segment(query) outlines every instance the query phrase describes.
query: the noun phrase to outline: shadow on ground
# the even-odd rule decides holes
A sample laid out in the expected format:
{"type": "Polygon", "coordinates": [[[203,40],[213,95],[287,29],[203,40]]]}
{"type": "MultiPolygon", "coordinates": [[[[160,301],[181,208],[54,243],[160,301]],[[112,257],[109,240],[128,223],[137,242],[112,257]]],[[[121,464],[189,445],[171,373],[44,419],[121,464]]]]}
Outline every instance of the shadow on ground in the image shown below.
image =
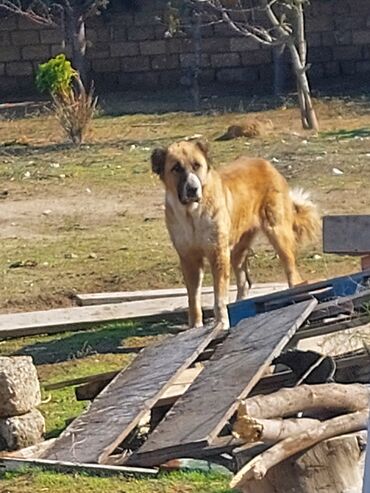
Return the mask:
{"type": "Polygon", "coordinates": [[[82,358],[94,354],[108,354],[106,353],[118,354],[137,353],[154,338],[170,334],[175,334],[182,330],[182,327],[165,321],[159,323],[151,324],[146,323],[144,324],[137,323],[133,324],[112,324],[102,327],[104,328],[57,335],[52,338],[49,336],[35,341],[25,345],[13,352],[12,355],[25,355],[32,356],[35,365],[58,363],[69,360],[82,358]],[[126,345],[129,338],[131,343],[126,345]]]}
{"type": "Polygon", "coordinates": [[[321,133],[322,136],[328,138],[335,138],[339,140],[351,139],[362,138],[369,138],[370,136],[370,128],[357,128],[359,129],[355,129],[349,130],[343,129],[335,131],[321,133]]]}

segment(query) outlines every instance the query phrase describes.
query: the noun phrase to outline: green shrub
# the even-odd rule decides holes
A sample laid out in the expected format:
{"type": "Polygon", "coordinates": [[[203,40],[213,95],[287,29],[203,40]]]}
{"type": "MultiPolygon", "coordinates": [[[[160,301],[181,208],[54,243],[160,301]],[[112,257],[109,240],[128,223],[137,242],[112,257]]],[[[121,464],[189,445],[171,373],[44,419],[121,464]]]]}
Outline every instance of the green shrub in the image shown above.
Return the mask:
{"type": "Polygon", "coordinates": [[[73,80],[78,77],[78,72],[72,67],[71,62],[67,60],[64,54],[60,54],[53,58],[52,58],[45,63],[39,65],[38,71],[36,77],[36,87],[42,92],[46,92],[55,95],[64,95],[70,93],[72,86],[73,80]]]}

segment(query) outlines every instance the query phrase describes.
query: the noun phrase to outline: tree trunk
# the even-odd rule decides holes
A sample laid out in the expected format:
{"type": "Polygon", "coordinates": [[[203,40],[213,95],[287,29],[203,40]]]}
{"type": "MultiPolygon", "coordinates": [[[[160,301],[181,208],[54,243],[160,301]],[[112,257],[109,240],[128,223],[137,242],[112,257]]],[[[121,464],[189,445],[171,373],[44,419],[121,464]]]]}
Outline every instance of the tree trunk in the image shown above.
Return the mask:
{"type": "Polygon", "coordinates": [[[284,62],[284,57],[285,45],[281,45],[273,47],[273,63],[274,73],[273,84],[274,96],[281,96],[284,92],[286,77],[286,65],[284,62]]]}
{"type": "Polygon", "coordinates": [[[200,106],[200,95],[199,78],[201,59],[201,15],[195,12],[192,12],[191,19],[192,31],[192,35],[194,43],[194,47],[195,61],[192,76],[192,81],[191,90],[195,111],[199,110],[200,106]]]}
{"type": "Polygon", "coordinates": [[[301,112],[301,117],[303,128],[318,131],[319,127],[315,111],[312,103],[309,84],[306,71],[307,71],[307,67],[302,61],[296,46],[292,42],[288,44],[290,52],[297,81],[298,98],[301,112]]]}
{"type": "Polygon", "coordinates": [[[66,13],[66,28],[68,40],[71,46],[72,54],[72,65],[79,73],[82,81],[86,88],[87,81],[86,58],[85,58],[87,42],[86,41],[86,32],[84,16],[80,11],[72,7],[72,9],[66,13]]]}
{"type": "MultiPolygon", "coordinates": [[[[361,493],[362,478],[363,470],[362,456],[363,447],[361,446],[362,436],[354,434],[345,436],[340,436],[323,442],[297,456],[287,460],[269,470],[265,478],[261,480],[250,480],[238,490],[244,493],[341,493],[361,493]]],[[[368,493],[369,489],[363,492],[368,493]]]]}

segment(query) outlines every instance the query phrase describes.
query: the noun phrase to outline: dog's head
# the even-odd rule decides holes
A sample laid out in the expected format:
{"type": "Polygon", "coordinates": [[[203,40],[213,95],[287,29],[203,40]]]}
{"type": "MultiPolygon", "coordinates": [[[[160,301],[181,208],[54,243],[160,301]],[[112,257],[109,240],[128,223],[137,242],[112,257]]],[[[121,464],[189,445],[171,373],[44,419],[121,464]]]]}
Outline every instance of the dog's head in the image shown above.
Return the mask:
{"type": "Polygon", "coordinates": [[[173,144],[166,148],[156,148],[151,155],[152,171],[158,175],[164,183],[167,189],[177,196],[180,202],[185,205],[201,201],[203,196],[203,187],[205,186],[209,169],[208,154],[208,144],[204,141],[183,141],[173,144]]]}

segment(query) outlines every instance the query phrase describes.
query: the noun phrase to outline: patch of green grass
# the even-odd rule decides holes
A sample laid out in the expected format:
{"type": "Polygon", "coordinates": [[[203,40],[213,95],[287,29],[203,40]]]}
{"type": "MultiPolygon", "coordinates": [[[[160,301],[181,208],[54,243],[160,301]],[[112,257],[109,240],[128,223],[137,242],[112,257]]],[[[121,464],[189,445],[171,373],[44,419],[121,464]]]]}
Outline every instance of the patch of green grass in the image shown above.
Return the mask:
{"type": "Polygon", "coordinates": [[[155,479],[129,479],[122,477],[105,478],[101,477],[94,477],[83,474],[66,475],[65,474],[34,470],[17,473],[7,473],[0,482],[0,493],[39,493],[43,492],[58,493],[69,493],[77,491],[81,493],[204,493],[233,493],[228,486],[228,478],[218,474],[208,474],[196,472],[167,474],[155,479]]]}

